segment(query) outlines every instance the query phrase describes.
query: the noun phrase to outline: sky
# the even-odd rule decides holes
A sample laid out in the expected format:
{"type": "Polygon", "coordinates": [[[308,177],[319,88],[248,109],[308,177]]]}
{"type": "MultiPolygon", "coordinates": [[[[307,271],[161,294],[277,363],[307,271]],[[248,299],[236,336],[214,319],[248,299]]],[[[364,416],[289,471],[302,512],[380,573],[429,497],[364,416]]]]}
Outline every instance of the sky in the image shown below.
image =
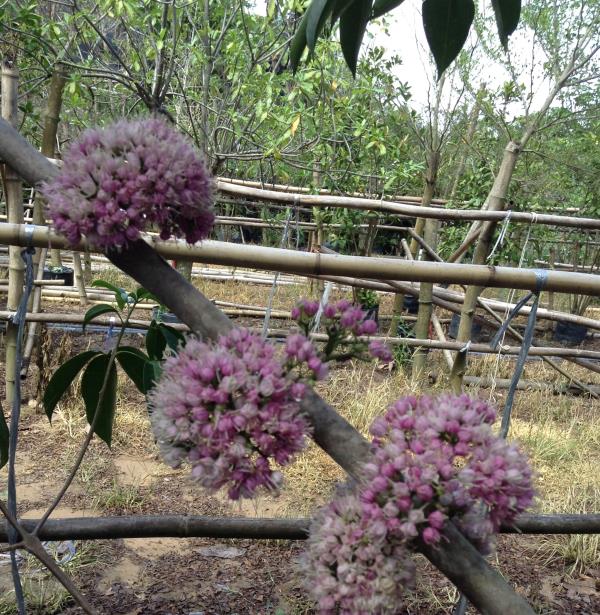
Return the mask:
{"type": "MultiPolygon", "coordinates": [[[[375,45],[383,47],[389,55],[399,55],[402,59],[402,63],[395,71],[396,77],[410,86],[412,99],[410,104],[419,112],[427,107],[429,94],[432,90],[431,86],[435,81],[435,70],[430,58],[421,18],[421,8],[422,0],[407,0],[385,17],[388,23],[388,33],[376,22],[369,25],[363,45],[375,45]]],[[[508,74],[501,65],[489,62],[485,74],[473,76],[471,87],[473,91],[477,90],[480,82],[484,80],[489,88],[497,88],[509,79],[508,74]]],[[[522,27],[509,39],[509,49],[512,54],[529,56],[531,47],[531,37],[522,27]]],[[[534,92],[534,108],[539,104],[550,88],[542,79],[540,70],[534,72],[534,82],[532,88],[534,92]]],[[[255,0],[257,11],[264,14],[267,0],[255,0]]],[[[523,110],[521,105],[514,105],[509,110],[510,115],[522,114],[523,110]]],[[[491,10],[489,2],[481,2],[480,6],[482,11],[491,10]]],[[[470,40],[474,40],[472,33],[470,40]]]]}

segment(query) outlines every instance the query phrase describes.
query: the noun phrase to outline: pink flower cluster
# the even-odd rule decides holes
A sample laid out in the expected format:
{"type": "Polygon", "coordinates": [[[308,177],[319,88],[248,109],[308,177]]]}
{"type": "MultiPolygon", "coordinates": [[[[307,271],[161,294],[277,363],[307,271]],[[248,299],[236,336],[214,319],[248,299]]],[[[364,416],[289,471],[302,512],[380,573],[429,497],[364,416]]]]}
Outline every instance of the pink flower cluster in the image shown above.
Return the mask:
{"type": "MultiPolygon", "coordinates": [[[[323,351],[325,360],[346,359],[351,357],[366,358],[367,354],[373,358],[377,358],[385,362],[391,362],[393,358],[392,353],[382,340],[373,340],[367,345],[357,337],[361,336],[370,336],[377,333],[378,325],[374,320],[366,318],[366,312],[359,307],[354,305],[348,300],[343,299],[333,303],[328,303],[323,306],[322,320],[328,339],[323,351]]],[[[292,319],[296,321],[307,336],[312,326],[313,318],[319,310],[319,302],[306,299],[301,299],[293,309],[291,313],[292,319]]]]}
{"type": "MultiPolygon", "coordinates": [[[[494,435],[491,427],[496,413],[487,403],[464,396],[446,396],[437,397],[408,397],[395,402],[382,417],[375,420],[371,428],[373,436],[373,457],[364,467],[363,481],[356,494],[354,507],[360,510],[359,519],[354,519],[347,533],[338,529],[335,534],[338,545],[336,558],[329,563],[329,574],[321,570],[325,580],[311,591],[320,605],[324,595],[323,586],[330,595],[345,595],[344,582],[336,570],[347,554],[364,546],[365,534],[355,533],[352,528],[376,528],[377,539],[370,544],[376,547],[414,549],[417,539],[433,545],[439,542],[444,523],[451,518],[482,553],[489,553],[495,535],[503,523],[508,523],[529,506],[533,498],[532,473],[526,458],[515,446],[494,435]]],[[[329,528],[322,524],[312,527],[311,546],[331,540],[329,528]]],[[[322,556],[315,545],[316,552],[307,558],[313,567],[319,567],[322,556]]],[[[379,591],[375,586],[367,584],[358,597],[371,596],[379,591]]],[[[406,561],[401,560],[398,566],[408,572],[406,561]]],[[[323,613],[333,612],[324,608],[323,613]]]]}
{"type": "Polygon", "coordinates": [[[305,435],[310,433],[309,419],[300,411],[300,403],[307,387],[289,372],[275,353],[275,347],[247,329],[235,329],[215,343],[206,343],[192,337],[177,354],[166,359],[161,377],[148,397],[153,429],[166,461],[176,466],[186,458],[192,466],[192,475],[205,487],[214,491],[228,484],[229,498],[252,497],[259,487],[277,491],[283,476],[271,466],[271,461],[281,466],[288,464],[294,455],[305,447],[305,435]]]}
{"type": "Polygon", "coordinates": [[[134,121],[121,121],[104,129],[87,129],[64,155],[62,171],[42,187],[41,191],[48,202],[48,212],[57,230],[75,245],[84,235],[93,246],[105,249],[120,248],[139,238],[141,232],[156,224],[163,240],[171,236],[184,237],[190,244],[207,237],[214,222],[212,181],[201,157],[189,141],[161,119],[145,119],[134,121]]]}
{"type": "Polygon", "coordinates": [[[301,561],[305,572],[305,584],[317,603],[319,613],[323,615],[366,615],[396,613],[405,588],[413,587],[415,573],[415,567],[405,546],[398,542],[388,541],[385,524],[380,522],[370,523],[363,514],[359,499],[352,495],[344,495],[337,498],[318,512],[312,523],[306,550],[301,561]]]}
{"type": "Polygon", "coordinates": [[[311,341],[303,335],[298,333],[294,333],[287,336],[285,346],[285,352],[290,369],[297,366],[301,369],[304,364],[308,370],[307,378],[312,381],[322,380],[326,378],[329,372],[328,365],[320,357],[315,347],[311,341]]]}

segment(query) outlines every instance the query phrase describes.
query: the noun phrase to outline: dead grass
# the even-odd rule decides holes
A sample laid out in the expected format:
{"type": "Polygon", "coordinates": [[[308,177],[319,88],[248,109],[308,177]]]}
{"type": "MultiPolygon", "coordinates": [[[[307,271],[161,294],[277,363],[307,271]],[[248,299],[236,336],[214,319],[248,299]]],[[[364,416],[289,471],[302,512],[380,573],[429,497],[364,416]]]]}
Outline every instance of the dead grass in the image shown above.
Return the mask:
{"type": "MultiPolygon", "coordinates": [[[[530,454],[538,476],[536,510],[543,512],[599,512],[600,503],[600,402],[581,397],[555,396],[547,391],[517,391],[510,437],[518,440],[530,454]]],[[[81,490],[80,503],[92,509],[114,513],[135,513],[141,511],[153,493],[136,485],[124,485],[115,479],[114,456],[121,454],[147,456],[156,454],[143,396],[139,395],[125,378],[120,378],[113,448],[110,452],[104,444],[94,441],[77,475],[76,484],[81,490]]],[[[440,353],[429,353],[430,371],[438,374],[434,384],[412,381],[409,370],[399,369],[388,374],[371,365],[352,363],[333,369],[330,380],[319,388],[319,392],[366,437],[371,421],[394,400],[407,394],[438,393],[448,390],[445,369],[440,353]]],[[[330,497],[336,486],[345,480],[344,472],[313,442],[294,464],[285,469],[286,481],[281,514],[289,516],[308,516],[330,497]]],[[[62,477],[70,467],[86,429],[82,404],[76,393],[62,401],[52,425],[40,424],[44,434],[44,451],[60,451],[45,458],[44,473],[62,477]]],[[[559,562],[571,574],[600,564],[600,536],[549,536],[537,541],[539,558],[550,565],[559,562]]],[[[197,279],[196,284],[212,299],[262,306],[266,304],[270,286],[197,279]]],[[[407,608],[428,608],[432,613],[446,609],[457,598],[451,586],[440,586],[425,577],[415,598],[411,598],[407,608]]],[[[468,374],[502,378],[512,377],[515,362],[488,355],[471,358],[468,374]]],[[[273,304],[275,309],[289,309],[300,296],[317,296],[316,285],[278,287],[273,304]]],[[[556,372],[541,362],[528,362],[523,379],[551,383],[566,382],[556,372]]],[[[112,268],[97,276],[126,288],[135,288],[137,284],[112,268]]],[[[44,588],[36,593],[45,596],[46,609],[30,612],[53,613],[64,606],[60,593],[53,599],[44,588]]],[[[502,407],[505,391],[471,388],[469,392],[480,396],[502,407]]],[[[562,366],[582,380],[600,384],[600,376],[563,361],[562,366]]],[[[290,593],[286,598],[290,604],[289,613],[308,613],[309,608],[304,600],[290,593]]],[[[391,314],[392,298],[386,296],[382,305],[382,314],[391,314]]],[[[4,608],[4,602],[0,598],[0,615],[15,612],[4,608]]],[[[334,298],[350,295],[337,292],[334,298]]]]}

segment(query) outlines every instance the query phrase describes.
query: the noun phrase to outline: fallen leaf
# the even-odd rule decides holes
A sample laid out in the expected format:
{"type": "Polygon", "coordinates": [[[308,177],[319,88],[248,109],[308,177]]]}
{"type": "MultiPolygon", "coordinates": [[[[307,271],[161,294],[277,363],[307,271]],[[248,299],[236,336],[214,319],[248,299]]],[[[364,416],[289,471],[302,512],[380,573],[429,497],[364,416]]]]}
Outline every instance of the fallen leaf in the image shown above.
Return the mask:
{"type": "Polygon", "coordinates": [[[597,588],[595,579],[589,578],[582,578],[570,582],[566,582],[562,585],[567,589],[569,597],[574,597],[577,595],[586,595],[590,596],[600,595],[597,588]]]}
{"type": "Polygon", "coordinates": [[[232,559],[243,556],[245,553],[245,549],[240,549],[236,547],[221,545],[214,545],[210,546],[202,547],[197,550],[200,554],[206,557],[215,557],[225,559],[232,559]]]}

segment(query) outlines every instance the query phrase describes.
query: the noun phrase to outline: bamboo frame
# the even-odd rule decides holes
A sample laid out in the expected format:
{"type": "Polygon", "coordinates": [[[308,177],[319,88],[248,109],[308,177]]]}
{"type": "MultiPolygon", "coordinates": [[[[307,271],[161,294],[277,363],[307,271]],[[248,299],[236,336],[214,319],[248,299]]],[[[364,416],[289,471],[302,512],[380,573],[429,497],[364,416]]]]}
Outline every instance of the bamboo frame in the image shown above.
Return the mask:
{"type": "MultiPolygon", "coordinates": [[[[233,325],[225,315],[194,287],[183,279],[152,247],[143,241],[137,241],[120,252],[111,252],[107,255],[112,262],[155,295],[197,333],[213,339],[230,330],[233,325]]],[[[447,523],[443,530],[444,538],[435,548],[422,544],[419,550],[444,574],[450,579],[474,606],[489,615],[504,615],[509,612],[515,615],[533,614],[532,609],[486,561],[452,523],[447,523]]],[[[313,424],[313,438],[351,477],[358,477],[362,465],[370,456],[369,444],[363,436],[313,391],[309,389],[300,405],[313,424]]],[[[51,165],[4,122],[0,122],[0,155],[9,160],[14,169],[33,184],[52,176],[55,172],[51,165]]],[[[327,257],[320,255],[304,255],[320,257],[309,261],[314,273],[322,274],[322,260],[335,271],[333,260],[340,261],[343,257],[327,257]]],[[[499,268],[487,273],[488,285],[502,285],[502,273],[499,268]]],[[[441,269],[427,271],[422,268],[417,274],[432,275],[422,281],[436,281],[441,269]]],[[[39,233],[34,232],[34,242],[52,239],[52,233],[39,233]]],[[[587,282],[585,274],[570,274],[572,278],[578,276],[579,287],[587,282]]],[[[527,271],[520,283],[534,284],[527,271]]],[[[592,295],[600,294],[600,289],[589,282],[592,295]]],[[[23,240],[21,231],[16,227],[16,244],[23,240]]],[[[362,275],[370,268],[363,263],[358,273],[362,275]]],[[[356,273],[358,260],[352,260],[356,273]]],[[[373,262],[385,259],[361,259],[373,262]]],[[[471,279],[476,268],[470,267],[471,279]]],[[[446,264],[445,275],[451,275],[446,264]]],[[[380,279],[380,275],[366,276],[380,279]]],[[[558,280],[555,276],[552,284],[557,284],[558,280]]],[[[429,266],[437,263],[423,263],[429,266]]]]}

